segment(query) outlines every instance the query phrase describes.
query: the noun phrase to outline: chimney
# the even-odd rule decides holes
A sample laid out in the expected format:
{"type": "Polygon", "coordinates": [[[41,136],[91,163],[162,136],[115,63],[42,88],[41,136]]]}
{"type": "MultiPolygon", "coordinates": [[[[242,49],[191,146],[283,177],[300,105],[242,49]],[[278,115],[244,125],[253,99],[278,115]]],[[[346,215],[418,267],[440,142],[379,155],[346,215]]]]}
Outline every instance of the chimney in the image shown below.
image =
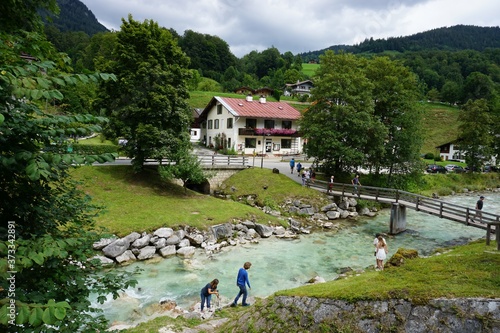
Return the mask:
{"type": "Polygon", "coordinates": [[[264,95],[261,95],[259,99],[259,103],[264,104],[266,103],[266,99],[264,95]]]}
{"type": "Polygon", "coordinates": [[[253,100],[252,94],[251,96],[250,94],[246,96],[246,101],[248,102],[252,102],[253,100]]]}

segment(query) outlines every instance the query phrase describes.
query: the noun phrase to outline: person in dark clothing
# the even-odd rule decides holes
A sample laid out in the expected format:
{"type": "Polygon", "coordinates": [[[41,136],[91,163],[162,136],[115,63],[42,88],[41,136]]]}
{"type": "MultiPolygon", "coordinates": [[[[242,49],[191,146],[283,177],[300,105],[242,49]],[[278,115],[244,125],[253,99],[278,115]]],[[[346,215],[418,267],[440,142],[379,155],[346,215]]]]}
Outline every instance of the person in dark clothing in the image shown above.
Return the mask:
{"type": "Polygon", "coordinates": [[[302,166],[300,162],[298,162],[296,166],[297,172],[299,177],[301,176],[301,172],[302,166]]]}
{"type": "Polygon", "coordinates": [[[237,283],[236,283],[239,288],[239,292],[234,301],[231,305],[233,307],[237,306],[238,301],[241,295],[242,297],[243,295],[242,302],[242,306],[249,306],[250,304],[246,302],[248,292],[246,288],[247,285],[250,290],[251,286],[249,281],[248,274],[247,270],[250,269],[250,268],[252,264],[249,262],[245,262],[242,268],[239,269],[237,277],[237,283]]]}
{"type": "MultiPolygon", "coordinates": [[[[483,206],[484,196],[480,196],[480,198],[476,203],[476,205],[475,210],[476,208],[476,213],[474,217],[476,220],[476,218],[479,219],[479,222],[482,223],[482,210],[483,206]]],[[[474,223],[474,220],[473,221],[474,223]]]]}
{"type": "Polygon", "coordinates": [[[205,310],[204,309],[205,301],[207,309],[211,309],[210,308],[211,295],[213,294],[217,295],[218,298],[219,296],[219,292],[218,294],[217,288],[219,281],[218,279],[215,279],[209,283],[203,288],[202,288],[200,293],[201,301],[201,311],[205,310]]]}
{"type": "Polygon", "coordinates": [[[362,186],[359,180],[359,176],[360,175],[356,174],[355,178],[352,179],[352,185],[354,185],[353,190],[353,195],[356,194],[358,195],[358,198],[360,196],[358,186],[362,186]]]}

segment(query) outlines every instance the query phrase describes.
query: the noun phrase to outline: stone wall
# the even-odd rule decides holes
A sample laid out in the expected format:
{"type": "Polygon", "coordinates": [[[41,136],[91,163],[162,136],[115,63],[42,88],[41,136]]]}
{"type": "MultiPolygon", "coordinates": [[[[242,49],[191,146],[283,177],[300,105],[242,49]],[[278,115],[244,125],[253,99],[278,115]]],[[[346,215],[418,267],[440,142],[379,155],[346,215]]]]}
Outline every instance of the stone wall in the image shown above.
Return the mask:
{"type": "Polygon", "coordinates": [[[434,299],[425,304],[414,304],[410,301],[394,299],[383,301],[362,301],[351,303],[345,301],[304,297],[290,297],[278,296],[273,298],[265,299],[262,305],[255,305],[254,310],[246,313],[237,320],[232,322],[226,329],[233,332],[379,332],[404,332],[408,333],[447,332],[459,333],[482,332],[500,333],[500,299],[471,298],[463,299],[434,299]]]}

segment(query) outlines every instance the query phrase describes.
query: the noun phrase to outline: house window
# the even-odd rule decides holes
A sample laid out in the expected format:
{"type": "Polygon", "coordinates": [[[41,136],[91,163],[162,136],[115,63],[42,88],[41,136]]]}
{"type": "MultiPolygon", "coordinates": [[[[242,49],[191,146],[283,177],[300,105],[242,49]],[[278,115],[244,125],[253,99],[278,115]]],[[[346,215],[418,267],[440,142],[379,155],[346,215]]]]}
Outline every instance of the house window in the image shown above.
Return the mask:
{"type": "Polygon", "coordinates": [[[218,115],[222,114],[222,105],[220,104],[218,105],[217,106],[217,113],[218,115]]]}
{"type": "Polygon", "coordinates": [[[213,127],[213,120],[208,120],[208,129],[212,129],[213,127]]]}
{"type": "Polygon", "coordinates": [[[275,121],[273,120],[266,120],[268,119],[264,120],[264,128],[269,129],[273,129],[275,126],[275,121]]]}
{"type": "Polygon", "coordinates": [[[292,121],[284,121],[286,120],[282,121],[282,128],[285,129],[291,129],[292,127],[292,121]]]}
{"type": "Polygon", "coordinates": [[[248,148],[256,148],[256,138],[245,138],[245,147],[248,148]]]}
{"type": "Polygon", "coordinates": [[[227,148],[231,148],[231,138],[228,138],[227,141],[227,148]]]}
{"type": "Polygon", "coordinates": [[[219,129],[219,119],[215,119],[214,122],[214,129],[219,129]]]}
{"type": "Polygon", "coordinates": [[[229,129],[233,128],[233,118],[228,118],[227,121],[227,128],[229,129]]]}
{"type": "Polygon", "coordinates": [[[291,141],[293,140],[289,139],[281,139],[281,148],[284,149],[291,149],[291,141]]]}
{"type": "Polygon", "coordinates": [[[255,119],[246,119],[246,128],[256,128],[257,122],[257,120],[255,119]]]}

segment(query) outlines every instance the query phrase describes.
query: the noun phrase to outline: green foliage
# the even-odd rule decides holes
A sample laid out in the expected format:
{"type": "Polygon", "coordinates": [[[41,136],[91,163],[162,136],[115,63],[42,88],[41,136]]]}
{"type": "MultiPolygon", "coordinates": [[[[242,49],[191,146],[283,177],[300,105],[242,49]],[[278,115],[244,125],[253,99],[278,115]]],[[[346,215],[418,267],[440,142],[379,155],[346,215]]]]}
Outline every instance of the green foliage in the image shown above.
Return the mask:
{"type": "Polygon", "coordinates": [[[465,162],[471,167],[481,170],[484,163],[490,160],[493,152],[492,148],[494,140],[493,136],[486,134],[492,132],[493,120],[488,107],[486,99],[480,99],[475,101],[469,100],[464,106],[459,116],[460,126],[460,139],[459,144],[460,148],[465,154],[465,162]]]}
{"type": "Polygon", "coordinates": [[[135,21],[130,14],[127,20],[123,19],[121,29],[117,34],[118,39],[114,53],[116,61],[110,64],[110,70],[120,77],[120,81],[104,83],[101,96],[100,105],[110,118],[110,128],[116,137],[123,137],[129,141],[124,150],[132,160],[135,170],[141,170],[147,157],[158,160],[165,158],[173,160],[178,151],[185,151],[189,145],[189,134],[187,130],[191,121],[191,112],[187,103],[188,94],[187,85],[190,73],[187,68],[189,60],[181,50],[170,32],[162,28],[155,22],[146,19],[143,23],[135,21]]]}
{"type": "Polygon", "coordinates": [[[166,180],[177,179],[182,180],[185,191],[188,189],[186,187],[188,183],[195,184],[200,184],[208,178],[208,175],[204,173],[199,161],[196,156],[193,155],[189,152],[180,152],[175,161],[173,161],[167,165],[159,167],[159,173],[162,178],[166,180]]]}
{"type": "Polygon", "coordinates": [[[315,102],[304,114],[300,123],[302,136],[308,140],[305,150],[307,154],[322,162],[331,173],[337,174],[363,164],[366,156],[380,149],[382,143],[386,136],[386,130],[380,122],[374,118],[374,103],[372,96],[373,84],[369,81],[364,72],[365,61],[350,54],[335,54],[329,50],[321,59],[321,65],[315,78],[315,87],[312,98],[315,102]]]}
{"type": "MultiPolygon", "coordinates": [[[[99,130],[106,119],[86,114],[66,116],[46,114],[40,107],[48,101],[64,98],[58,88],[79,83],[115,78],[107,74],[69,74],[65,71],[68,58],[58,56],[43,37],[34,32],[21,32],[9,35],[2,32],[0,48],[0,112],[4,121],[0,125],[0,202],[0,219],[9,223],[1,225],[0,240],[0,324],[4,330],[7,323],[9,330],[32,332],[95,332],[106,328],[105,319],[100,315],[93,316],[95,311],[88,298],[90,292],[117,297],[118,291],[134,283],[126,277],[105,273],[102,279],[90,278],[100,267],[99,263],[86,261],[93,255],[92,244],[98,236],[93,232],[94,220],[99,208],[91,203],[88,197],[76,188],[76,184],[68,178],[68,171],[73,165],[114,160],[112,154],[106,154],[90,156],[67,152],[69,137],[84,136],[99,130]],[[29,62],[18,56],[27,53],[35,59],[29,62]],[[12,319],[9,307],[13,299],[16,306],[12,319]],[[15,279],[15,289],[11,289],[11,278],[15,279]]],[[[14,10],[22,12],[25,6],[12,4],[14,10]]]]}
{"type": "Polygon", "coordinates": [[[424,157],[425,159],[429,159],[434,160],[434,154],[432,153],[426,153],[424,157]]]}

